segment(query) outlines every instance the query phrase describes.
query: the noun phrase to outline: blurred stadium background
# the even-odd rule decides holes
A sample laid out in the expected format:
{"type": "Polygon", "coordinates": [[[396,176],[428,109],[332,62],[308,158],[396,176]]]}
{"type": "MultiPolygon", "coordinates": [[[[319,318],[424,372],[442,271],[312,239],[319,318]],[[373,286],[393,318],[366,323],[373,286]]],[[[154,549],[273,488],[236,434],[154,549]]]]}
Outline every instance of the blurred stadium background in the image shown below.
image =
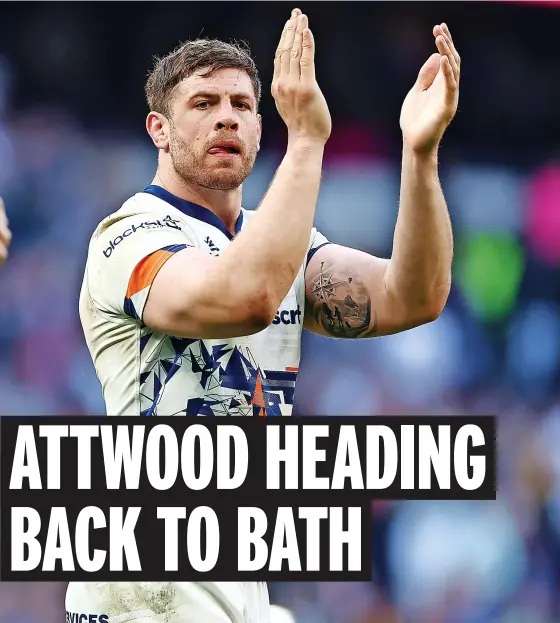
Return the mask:
{"type": "MultiPolygon", "coordinates": [[[[490,413],[499,415],[499,501],[489,503],[381,502],[373,504],[373,582],[361,584],[271,584],[270,593],[281,621],[303,623],[557,623],[560,619],[560,79],[560,8],[551,3],[421,2],[303,2],[317,40],[318,77],[333,113],[334,131],[328,147],[316,224],[331,240],[385,256],[390,254],[399,188],[401,104],[421,65],[433,49],[432,25],[447,21],[463,59],[460,111],[441,147],[441,174],[457,237],[453,293],[439,321],[400,335],[361,343],[345,343],[306,335],[296,410],[297,414],[447,414],[490,413]]],[[[200,35],[249,41],[264,82],[264,146],[255,169],[245,186],[244,207],[256,207],[285,148],[285,132],[269,94],[273,55],[281,26],[293,5],[279,2],[232,2],[2,2],[0,6],[0,193],[5,199],[14,236],[10,260],[0,275],[0,414],[103,414],[102,396],[80,329],[76,304],[88,240],[97,222],[152,180],[157,158],[144,130],[143,82],[153,54],[164,54],[182,40],[200,35]]],[[[63,620],[64,584],[0,584],[0,623],[57,623],[63,620]]]]}

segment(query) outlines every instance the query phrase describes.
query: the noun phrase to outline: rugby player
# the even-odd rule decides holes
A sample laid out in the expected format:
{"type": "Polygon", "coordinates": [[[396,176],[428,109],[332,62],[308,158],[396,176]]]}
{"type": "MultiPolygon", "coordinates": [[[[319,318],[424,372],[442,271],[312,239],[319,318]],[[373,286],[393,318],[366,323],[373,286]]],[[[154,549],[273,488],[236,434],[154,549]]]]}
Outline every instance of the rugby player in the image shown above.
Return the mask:
{"type": "MultiPolygon", "coordinates": [[[[275,56],[271,93],[288,132],[287,151],[267,192],[256,212],[242,208],[242,183],[251,171],[260,147],[262,120],[258,111],[262,85],[247,49],[215,40],[189,41],[156,63],[145,84],[148,103],[147,130],[159,154],[157,171],[151,184],[127,200],[122,207],[101,222],[91,238],[80,299],[80,315],[84,333],[102,388],[108,415],[290,416],[300,356],[302,328],[328,337],[358,339],[397,333],[437,319],[445,306],[450,289],[453,239],[446,203],[438,180],[438,145],[457,108],[460,60],[446,24],[433,27],[437,51],[424,64],[402,107],[400,122],[403,135],[401,195],[391,259],[383,259],[331,242],[313,227],[325,145],[332,131],[329,109],[315,78],[315,43],[306,17],[296,8],[284,27],[275,56]]],[[[111,623],[262,622],[268,621],[268,595],[265,583],[200,583],[70,583],[66,599],[66,612],[105,615],[111,623]]],[[[359,85],[344,85],[351,97],[360,97],[359,85]]]]}

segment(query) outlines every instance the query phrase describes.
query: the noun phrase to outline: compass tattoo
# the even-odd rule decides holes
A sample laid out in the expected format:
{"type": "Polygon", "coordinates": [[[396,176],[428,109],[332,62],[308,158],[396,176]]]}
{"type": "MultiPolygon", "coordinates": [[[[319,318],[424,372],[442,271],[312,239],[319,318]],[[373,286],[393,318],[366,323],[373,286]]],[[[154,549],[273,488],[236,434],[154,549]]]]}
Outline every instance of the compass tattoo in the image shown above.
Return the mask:
{"type": "Polygon", "coordinates": [[[321,262],[319,274],[312,281],[312,287],[308,295],[312,314],[314,319],[330,336],[340,338],[357,338],[367,333],[371,335],[376,333],[377,324],[374,311],[374,321],[372,327],[372,310],[371,299],[367,290],[363,284],[351,276],[336,275],[334,270],[325,268],[325,262],[321,262]]]}

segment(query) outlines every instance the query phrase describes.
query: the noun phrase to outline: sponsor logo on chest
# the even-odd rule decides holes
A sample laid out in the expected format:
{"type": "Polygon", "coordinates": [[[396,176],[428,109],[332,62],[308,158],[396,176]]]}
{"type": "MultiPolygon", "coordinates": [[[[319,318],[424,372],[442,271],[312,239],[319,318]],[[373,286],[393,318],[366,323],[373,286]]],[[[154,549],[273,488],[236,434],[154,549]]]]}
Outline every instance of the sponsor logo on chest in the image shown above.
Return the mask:
{"type": "Polygon", "coordinates": [[[298,304],[296,309],[289,309],[279,310],[276,314],[272,324],[277,325],[283,324],[284,325],[297,325],[301,324],[301,310],[298,304]]]}
{"type": "Polygon", "coordinates": [[[167,215],[166,217],[160,220],[152,221],[147,221],[137,224],[133,224],[114,239],[110,241],[109,246],[103,252],[106,258],[110,257],[114,249],[127,238],[133,235],[139,231],[145,231],[155,229],[160,229],[169,228],[177,230],[181,230],[178,220],[172,218],[171,216],[167,215]]]}

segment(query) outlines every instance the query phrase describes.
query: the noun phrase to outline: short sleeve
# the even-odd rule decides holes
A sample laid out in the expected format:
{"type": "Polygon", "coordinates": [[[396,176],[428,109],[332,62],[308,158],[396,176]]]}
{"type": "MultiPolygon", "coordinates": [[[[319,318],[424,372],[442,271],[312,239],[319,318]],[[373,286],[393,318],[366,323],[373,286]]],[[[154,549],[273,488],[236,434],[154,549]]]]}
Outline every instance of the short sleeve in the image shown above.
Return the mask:
{"type": "Polygon", "coordinates": [[[90,245],[87,272],[87,283],[91,300],[100,311],[110,315],[125,316],[141,321],[144,309],[151,286],[159,270],[172,255],[188,247],[195,246],[193,233],[185,229],[184,224],[168,216],[150,213],[142,213],[118,220],[103,231],[90,245]]]}
{"type": "Polygon", "coordinates": [[[310,243],[306,259],[306,267],[309,262],[317,250],[326,245],[331,243],[328,239],[315,228],[313,228],[311,234],[310,239],[310,243]]]}

